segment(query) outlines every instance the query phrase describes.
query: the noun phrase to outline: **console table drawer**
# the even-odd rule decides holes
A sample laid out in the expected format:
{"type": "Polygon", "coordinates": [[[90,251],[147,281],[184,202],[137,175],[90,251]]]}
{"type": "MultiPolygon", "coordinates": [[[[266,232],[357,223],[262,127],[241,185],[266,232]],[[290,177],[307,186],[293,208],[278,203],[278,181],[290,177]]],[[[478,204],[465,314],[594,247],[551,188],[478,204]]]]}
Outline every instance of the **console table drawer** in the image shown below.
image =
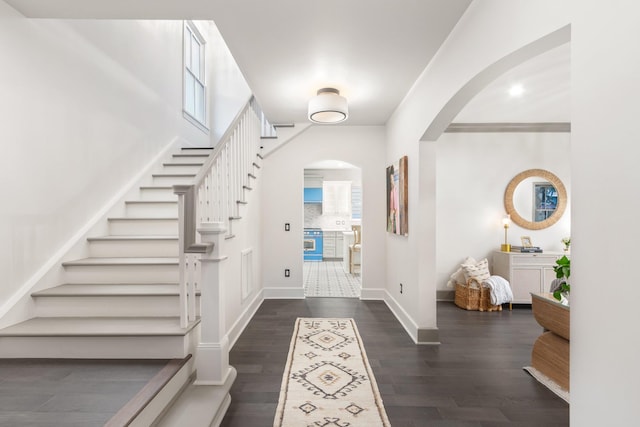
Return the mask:
{"type": "Polygon", "coordinates": [[[554,255],[541,254],[535,253],[527,253],[525,254],[512,255],[511,261],[513,265],[553,265],[558,257],[554,255]]]}

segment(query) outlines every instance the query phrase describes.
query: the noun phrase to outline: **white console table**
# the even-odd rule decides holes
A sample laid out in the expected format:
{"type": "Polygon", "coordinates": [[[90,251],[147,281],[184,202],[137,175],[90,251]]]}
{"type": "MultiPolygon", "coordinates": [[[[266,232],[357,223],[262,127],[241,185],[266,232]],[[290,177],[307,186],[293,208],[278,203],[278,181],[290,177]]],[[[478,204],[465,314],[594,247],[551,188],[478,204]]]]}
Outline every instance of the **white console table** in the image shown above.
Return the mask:
{"type": "Polygon", "coordinates": [[[565,254],[555,252],[533,253],[505,252],[495,251],[493,255],[493,263],[492,274],[504,277],[510,283],[513,294],[513,303],[519,303],[532,304],[531,293],[545,293],[549,291],[549,287],[551,283],[556,277],[553,267],[557,264],[554,262],[565,254]]]}

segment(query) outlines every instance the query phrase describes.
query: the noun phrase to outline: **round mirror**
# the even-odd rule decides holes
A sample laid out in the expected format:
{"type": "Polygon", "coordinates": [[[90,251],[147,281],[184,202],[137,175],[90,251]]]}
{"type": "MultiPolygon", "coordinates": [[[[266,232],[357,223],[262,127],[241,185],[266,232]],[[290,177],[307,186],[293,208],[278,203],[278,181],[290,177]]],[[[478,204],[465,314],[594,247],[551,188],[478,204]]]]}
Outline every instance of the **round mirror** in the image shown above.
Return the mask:
{"type": "Polygon", "coordinates": [[[540,169],[531,169],[516,175],[509,183],[505,192],[504,199],[505,208],[514,223],[526,229],[537,230],[547,228],[558,221],[566,209],[567,199],[566,189],[560,179],[555,175],[548,171],[540,169]]]}

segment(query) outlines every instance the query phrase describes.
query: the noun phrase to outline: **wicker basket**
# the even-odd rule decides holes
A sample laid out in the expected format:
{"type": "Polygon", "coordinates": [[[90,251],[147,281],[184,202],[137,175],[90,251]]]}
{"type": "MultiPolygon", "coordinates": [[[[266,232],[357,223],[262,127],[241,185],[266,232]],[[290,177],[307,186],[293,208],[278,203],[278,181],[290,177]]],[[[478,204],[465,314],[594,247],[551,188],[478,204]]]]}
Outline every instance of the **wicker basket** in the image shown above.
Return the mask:
{"type": "Polygon", "coordinates": [[[491,304],[489,288],[481,285],[476,279],[470,278],[466,285],[462,284],[456,284],[455,293],[455,304],[459,307],[468,310],[491,311],[502,311],[502,306],[491,304]]]}

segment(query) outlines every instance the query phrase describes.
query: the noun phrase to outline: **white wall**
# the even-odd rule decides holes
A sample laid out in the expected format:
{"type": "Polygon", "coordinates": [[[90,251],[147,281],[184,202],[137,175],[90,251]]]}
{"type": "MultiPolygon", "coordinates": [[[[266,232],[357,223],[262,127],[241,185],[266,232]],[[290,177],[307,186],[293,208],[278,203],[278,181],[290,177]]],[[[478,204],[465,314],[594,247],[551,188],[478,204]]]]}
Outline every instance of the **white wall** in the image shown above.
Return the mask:
{"type": "Polygon", "coordinates": [[[229,337],[233,344],[254,312],[262,301],[262,265],[261,261],[263,252],[262,243],[262,194],[264,181],[263,168],[253,172],[258,178],[251,181],[252,191],[245,192],[245,200],[248,204],[239,206],[242,219],[231,223],[232,232],[236,237],[226,240],[222,243],[221,254],[230,257],[222,263],[225,298],[225,324],[229,337]],[[241,287],[242,283],[242,276],[241,253],[246,250],[253,250],[252,282],[250,293],[243,298],[241,287]]]}
{"type": "Polygon", "coordinates": [[[567,191],[569,203],[563,217],[555,224],[543,230],[528,230],[512,223],[508,231],[508,242],[513,245],[520,245],[520,236],[530,236],[534,245],[539,246],[546,251],[562,251],[561,237],[570,236],[571,194],[570,160],[571,150],[569,133],[445,133],[436,144],[438,165],[436,190],[437,210],[437,290],[453,290],[445,287],[450,275],[457,270],[461,261],[468,255],[478,259],[486,257],[491,261],[492,252],[499,249],[504,240],[504,230],[501,221],[506,213],[503,200],[506,187],[514,176],[527,169],[546,169],[560,178],[567,191]]]}
{"type": "MultiPolygon", "coordinates": [[[[437,213],[435,198],[437,172],[441,167],[437,161],[436,143],[419,141],[443,109],[452,109],[449,101],[462,91],[483,89],[479,83],[471,87],[465,86],[494,64],[522,47],[563,28],[569,23],[569,5],[549,0],[533,2],[522,0],[509,1],[483,0],[471,4],[441,48],[388,122],[386,162],[390,163],[403,155],[409,155],[409,237],[387,236],[387,281],[390,293],[394,293],[398,282],[408,283],[405,295],[393,295],[402,308],[420,329],[437,329],[436,308],[437,271],[435,242],[438,238],[436,226],[437,213]]],[[[487,85],[491,80],[484,76],[481,82],[487,85]]]]}
{"type": "Polygon", "coordinates": [[[640,89],[640,27],[636,19],[640,14],[640,5],[633,1],[616,0],[605,2],[589,2],[573,1],[574,10],[572,28],[572,150],[573,214],[571,322],[571,424],[577,426],[607,425],[616,426],[638,425],[640,394],[636,369],[640,339],[637,328],[640,323],[640,313],[637,302],[640,298],[640,288],[636,279],[637,242],[640,237],[640,224],[638,220],[640,172],[638,165],[640,133],[638,125],[640,89]]]}
{"type": "Polygon", "coordinates": [[[206,30],[207,44],[207,59],[208,79],[207,83],[209,87],[211,145],[216,145],[238,113],[245,105],[252,93],[233,57],[216,26],[212,21],[196,21],[197,26],[206,30]]]}
{"type": "MultiPolygon", "coordinates": [[[[28,20],[0,0],[0,49],[3,65],[0,69],[0,92],[4,96],[0,108],[0,144],[3,154],[0,158],[0,182],[5,190],[3,208],[0,212],[0,269],[4,285],[0,287],[0,307],[35,275],[86,223],[152,159],[172,142],[178,141],[184,145],[208,146],[212,138],[185,120],[182,114],[182,21],[28,20]]],[[[228,73],[217,78],[215,86],[243,87],[242,75],[227,64],[228,73]]],[[[204,35],[215,43],[217,31],[205,25],[204,35]]],[[[249,98],[246,92],[239,95],[231,107],[249,98]]],[[[210,108],[212,120],[217,117],[210,108]]]]}
{"type": "Polygon", "coordinates": [[[303,237],[303,200],[304,168],[312,162],[323,160],[341,160],[360,168],[363,192],[362,278],[363,296],[370,295],[377,289],[384,287],[385,270],[384,266],[385,254],[384,241],[385,227],[384,132],[382,127],[335,126],[313,126],[287,144],[265,157],[265,167],[263,177],[263,254],[262,263],[265,293],[268,297],[275,296],[302,297],[303,237]],[[287,268],[291,270],[291,278],[285,278],[283,272],[287,268]],[[285,222],[291,223],[291,232],[284,231],[285,222]]]}

